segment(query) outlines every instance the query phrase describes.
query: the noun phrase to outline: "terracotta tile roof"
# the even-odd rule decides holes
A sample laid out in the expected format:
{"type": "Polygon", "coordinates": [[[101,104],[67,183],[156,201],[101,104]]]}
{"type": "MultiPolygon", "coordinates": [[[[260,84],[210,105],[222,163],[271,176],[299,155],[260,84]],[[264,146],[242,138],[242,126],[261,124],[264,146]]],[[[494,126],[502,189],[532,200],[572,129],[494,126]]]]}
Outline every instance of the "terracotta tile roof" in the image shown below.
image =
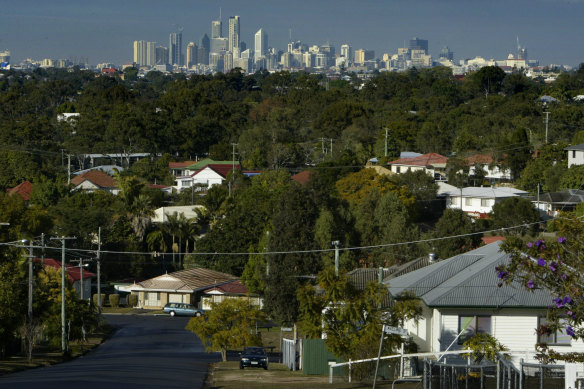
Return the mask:
{"type": "MultiPolygon", "coordinates": [[[[79,267],[68,264],[66,264],[66,274],[70,281],[74,282],[80,280],[81,276],[81,272],[79,267]]],[[[44,266],[48,266],[54,268],[58,270],[61,269],[61,262],[51,258],[44,258],[44,266]]],[[[96,277],[96,274],[87,270],[83,270],[83,280],[96,277]]],[[[32,260],[36,263],[41,263],[43,259],[39,258],[35,258],[32,260]]]]}
{"type": "Polygon", "coordinates": [[[33,187],[32,183],[28,181],[25,181],[20,184],[14,187],[7,190],[7,194],[10,195],[16,194],[22,197],[24,201],[29,201],[31,193],[32,193],[33,187]]]}
{"type": "Polygon", "coordinates": [[[399,165],[420,166],[446,165],[448,158],[439,154],[435,153],[430,153],[415,157],[401,158],[387,163],[390,165],[399,165]]]}
{"type": "Polygon", "coordinates": [[[305,185],[308,181],[310,178],[311,173],[309,170],[305,170],[305,171],[300,172],[292,176],[291,179],[297,182],[302,185],[305,185]]]}
{"type": "Polygon", "coordinates": [[[498,241],[502,241],[506,240],[506,238],[502,236],[490,236],[486,237],[482,237],[481,240],[485,245],[487,245],[498,241]]]}
{"type": "Polygon", "coordinates": [[[196,163],[196,161],[185,161],[183,162],[169,162],[169,168],[172,169],[178,169],[185,168],[191,165],[196,163]]]}
{"type": "Polygon", "coordinates": [[[204,293],[218,292],[222,294],[227,294],[234,295],[232,294],[244,295],[248,294],[248,290],[245,285],[243,285],[239,279],[229,282],[204,290],[204,293]]]}
{"type": "Polygon", "coordinates": [[[75,186],[79,185],[85,181],[89,181],[97,186],[104,188],[114,188],[118,186],[115,180],[107,174],[97,170],[92,170],[79,175],[71,179],[71,183],[75,186]]]}
{"type": "Polygon", "coordinates": [[[492,163],[493,159],[491,155],[487,154],[478,154],[476,155],[470,156],[465,158],[466,162],[467,161],[468,165],[474,165],[475,163],[488,165],[492,163]]]}

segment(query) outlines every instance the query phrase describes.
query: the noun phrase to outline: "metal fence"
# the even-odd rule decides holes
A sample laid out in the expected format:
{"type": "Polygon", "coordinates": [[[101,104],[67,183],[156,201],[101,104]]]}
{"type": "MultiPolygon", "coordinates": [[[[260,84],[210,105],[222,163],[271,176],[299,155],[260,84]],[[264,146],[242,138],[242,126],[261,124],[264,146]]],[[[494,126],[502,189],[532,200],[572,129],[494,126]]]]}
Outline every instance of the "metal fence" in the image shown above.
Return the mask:
{"type": "Polygon", "coordinates": [[[523,389],[564,389],[565,369],[563,365],[547,365],[527,363],[521,362],[521,368],[524,386],[523,389]]]}
{"type": "Polygon", "coordinates": [[[286,339],[282,339],[282,360],[283,364],[287,366],[291,370],[297,370],[297,360],[296,343],[294,340],[286,339]]]}
{"type": "Polygon", "coordinates": [[[494,388],[496,385],[497,369],[497,365],[493,364],[482,365],[448,363],[434,361],[426,359],[424,362],[424,389],[477,389],[494,388]]]}

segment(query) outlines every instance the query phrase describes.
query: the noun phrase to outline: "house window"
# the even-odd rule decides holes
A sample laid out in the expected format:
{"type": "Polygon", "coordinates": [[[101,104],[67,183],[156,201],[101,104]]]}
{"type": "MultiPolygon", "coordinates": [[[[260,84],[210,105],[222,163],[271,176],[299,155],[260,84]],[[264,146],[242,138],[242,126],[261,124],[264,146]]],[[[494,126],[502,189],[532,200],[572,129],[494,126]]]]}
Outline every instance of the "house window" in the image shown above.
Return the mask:
{"type": "Polygon", "coordinates": [[[160,292],[145,292],[145,304],[148,306],[159,306],[160,304],[160,292]]]}
{"type": "MultiPolygon", "coordinates": [[[[566,334],[564,328],[568,325],[568,321],[565,319],[560,319],[559,323],[561,328],[557,329],[554,333],[541,335],[538,335],[538,343],[546,343],[549,345],[571,345],[571,336],[566,334]]],[[[538,317],[538,330],[541,326],[545,326],[549,323],[545,317],[538,317]]]]}
{"type": "Polygon", "coordinates": [[[472,206],[472,198],[465,198],[465,206],[472,206]]]}
{"type": "Polygon", "coordinates": [[[463,343],[477,333],[482,333],[491,334],[491,316],[459,316],[458,325],[458,333],[462,333],[461,334],[458,339],[458,345],[463,343]]]}
{"type": "Polygon", "coordinates": [[[489,207],[491,204],[490,199],[481,199],[481,207],[489,207]]]}
{"type": "Polygon", "coordinates": [[[398,173],[399,175],[400,171],[400,166],[396,166],[396,173],[398,173]]]}
{"type": "Polygon", "coordinates": [[[572,153],[572,158],[576,158],[576,150],[573,150],[572,153]]]}

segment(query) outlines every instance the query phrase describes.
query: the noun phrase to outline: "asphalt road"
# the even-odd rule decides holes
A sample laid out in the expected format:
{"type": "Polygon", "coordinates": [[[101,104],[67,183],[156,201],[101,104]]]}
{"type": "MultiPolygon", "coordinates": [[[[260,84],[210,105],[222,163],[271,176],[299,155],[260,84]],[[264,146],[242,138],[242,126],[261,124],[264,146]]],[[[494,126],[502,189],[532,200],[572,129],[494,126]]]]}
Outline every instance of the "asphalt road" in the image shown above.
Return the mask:
{"type": "Polygon", "coordinates": [[[78,389],[101,388],[201,388],[208,369],[208,364],[219,360],[221,356],[217,353],[207,354],[200,340],[191,332],[184,330],[189,318],[179,317],[135,315],[106,315],[106,320],[118,329],[113,337],[88,354],[66,363],[16,373],[0,378],[0,388],[74,388],[78,389]]]}

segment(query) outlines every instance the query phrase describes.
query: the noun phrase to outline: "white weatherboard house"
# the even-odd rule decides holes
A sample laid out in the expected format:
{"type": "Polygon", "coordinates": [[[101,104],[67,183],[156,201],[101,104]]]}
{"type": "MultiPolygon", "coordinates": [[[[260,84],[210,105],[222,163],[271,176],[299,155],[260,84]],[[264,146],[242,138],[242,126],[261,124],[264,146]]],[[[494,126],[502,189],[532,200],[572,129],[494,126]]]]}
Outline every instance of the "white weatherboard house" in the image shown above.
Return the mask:
{"type": "Polygon", "coordinates": [[[584,165],[584,144],[580,144],[576,145],[564,148],[564,150],[568,152],[568,167],[571,167],[573,165],[584,165]]]}
{"type": "Polygon", "coordinates": [[[496,266],[509,262],[509,255],[500,251],[500,241],[433,264],[384,282],[393,298],[406,291],[411,291],[419,297],[423,304],[423,316],[418,322],[410,321],[405,326],[421,352],[435,352],[449,350],[460,350],[463,341],[477,332],[489,333],[510,350],[521,352],[512,355],[513,362],[518,363],[521,357],[527,362],[532,361],[536,343],[546,341],[551,348],[559,352],[584,352],[584,344],[581,340],[575,341],[561,331],[544,339],[536,334],[536,329],[545,319],[547,307],[553,304],[552,296],[548,291],[540,289],[528,290],[517,282],[499,287],[496,266]]]}
{"type": "Polygon", "coordinates": [[[460,209],[475,218],[485,218],[492,211],[494,204],[510,197],[526,196],[527,192],[512,188],[504,187],[466,187],[461,189],[457,188],[451,189],[438,194],[446,198],[446,207],[452,209],[460,209]]]}

